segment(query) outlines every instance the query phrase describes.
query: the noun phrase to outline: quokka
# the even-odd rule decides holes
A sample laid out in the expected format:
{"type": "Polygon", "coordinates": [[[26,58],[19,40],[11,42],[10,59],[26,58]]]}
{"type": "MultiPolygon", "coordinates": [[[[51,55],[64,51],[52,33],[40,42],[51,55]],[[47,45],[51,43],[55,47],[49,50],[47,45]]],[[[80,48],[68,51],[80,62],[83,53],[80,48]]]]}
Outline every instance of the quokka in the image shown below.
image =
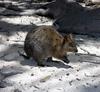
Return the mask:
{"type": "Polygon", "coordinates": [[[64,61],[64,62],[69,63],[69,59],[68,61],[66,53],[69,52],[76,52],[78,51],[76,45],[75,41],[72,35],[73,34],[68,34],[64,36],[63,36],[58,32],[57,31],[55,28],[56,27],[50,26],[41,26],[39,27],[38,27],[32,31],[28,32],[28,33],[25,40],[24,45],[24,50],[26,54],[26,57],[24,54],[24,57],[30,58],[30,57],[34,58],[34,59],[37,63],[39,66],[43,66],[43,61],[48,59],[49,58],[54,57],[64,61]]]}

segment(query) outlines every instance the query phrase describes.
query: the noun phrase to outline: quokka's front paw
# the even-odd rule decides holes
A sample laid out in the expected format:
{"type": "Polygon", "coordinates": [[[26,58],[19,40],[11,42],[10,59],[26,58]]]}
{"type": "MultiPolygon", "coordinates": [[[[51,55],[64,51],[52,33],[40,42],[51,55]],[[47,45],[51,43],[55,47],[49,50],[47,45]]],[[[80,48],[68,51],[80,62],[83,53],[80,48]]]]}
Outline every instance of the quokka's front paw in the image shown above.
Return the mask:
{"type": "Polygon", "coordinates": [[[44,67],[46,65],[38,63],[37,65],[41,67],[44,67]]]}
{"type": "Polygon", "coordinates": [[[64,56],[63,59],[63,60],[65,63],[69,63],[70,62],[67,57],[68,56],[64,56]]]}
{"type": "Polygon", "coordinates": [[[46,66],[43,64],[43,60],[39,60],[41,61],[37,61],[37,65],[42,67],[46,66]]]}

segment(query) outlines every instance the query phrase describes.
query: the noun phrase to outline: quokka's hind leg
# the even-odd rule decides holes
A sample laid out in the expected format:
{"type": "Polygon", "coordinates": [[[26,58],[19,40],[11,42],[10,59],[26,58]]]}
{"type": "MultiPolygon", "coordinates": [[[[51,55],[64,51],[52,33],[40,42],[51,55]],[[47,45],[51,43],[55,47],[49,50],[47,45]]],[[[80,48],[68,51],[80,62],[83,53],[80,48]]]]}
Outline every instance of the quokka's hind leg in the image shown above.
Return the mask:
{"type": "Polygon", "coordinates": [[[36,61],[38,66],[43,66],[41,67],[45,66],[43,63],[45,60],[46,59],[37,59],[36,61]]]}

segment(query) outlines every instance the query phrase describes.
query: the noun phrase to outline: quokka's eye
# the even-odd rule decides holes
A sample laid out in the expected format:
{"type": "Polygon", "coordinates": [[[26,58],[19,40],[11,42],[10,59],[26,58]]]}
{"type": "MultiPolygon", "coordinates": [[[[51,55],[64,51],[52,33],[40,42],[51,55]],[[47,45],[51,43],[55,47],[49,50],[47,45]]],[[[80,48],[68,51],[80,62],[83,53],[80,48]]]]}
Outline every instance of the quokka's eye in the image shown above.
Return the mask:
{"type": "Polygon", "coordinates": [[[68,44],[70,45],[68,46],[75,47],[75,45],[71,43],[72,44],[68,44]]]}

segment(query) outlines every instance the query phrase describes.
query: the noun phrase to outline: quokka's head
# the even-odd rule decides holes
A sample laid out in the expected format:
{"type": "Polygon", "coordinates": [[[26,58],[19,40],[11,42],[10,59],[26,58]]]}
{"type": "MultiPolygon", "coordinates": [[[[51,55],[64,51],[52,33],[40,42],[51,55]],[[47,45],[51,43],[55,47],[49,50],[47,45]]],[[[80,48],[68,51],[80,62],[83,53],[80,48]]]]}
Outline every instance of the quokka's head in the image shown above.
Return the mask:
{"type": "Polygon", "coordinates": [[[77,47],[75,41],[75,40],[72,34],[68,34],[64,36],[63,45],[63,49],[67,52],[78,52],[77,47]]]}

